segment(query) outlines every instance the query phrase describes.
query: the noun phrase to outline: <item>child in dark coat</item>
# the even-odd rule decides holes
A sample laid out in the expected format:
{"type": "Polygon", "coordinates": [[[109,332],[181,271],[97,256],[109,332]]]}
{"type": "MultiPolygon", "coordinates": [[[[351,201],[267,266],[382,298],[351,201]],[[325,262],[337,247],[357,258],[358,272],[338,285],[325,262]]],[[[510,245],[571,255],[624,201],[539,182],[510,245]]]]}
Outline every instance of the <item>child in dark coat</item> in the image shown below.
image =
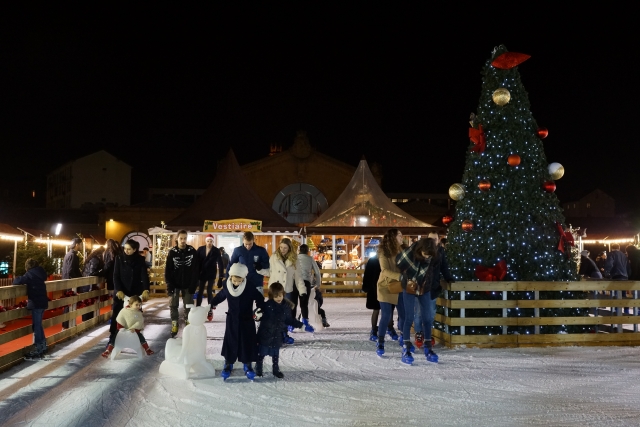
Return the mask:
{"type": "Polygon", "coordinates": [[[231,374],[233,364],[237,359],[244,364],[244,370],[248,379],[253,380],[255,373],[251,363],[257,361],[256,330],[253,317],[254,311],[254,303],[259,308],[264,307],[264,296],[253,286],[247,286],[248,269],[244,264],[236,263],[229,270],[229,278],[223,288],[212,300],[211,305],[213,309],[219,304],[226,300],[228,305],[224,338],[221,353],[225,360],[221,376],[225,381],[231,374]]]}
{"type": "Polygon", "coordinates": [[[45,281],[48,275],[35,259],[29,258],[25,264],[26,274],[23,276],[17,276],[14,280],[13,285],[27,285],[27,289],[28,303],[27,308],[31,310],[35,349],[27,354],[25,358],[42,358],[47,349],[44,331],[42,324],[42,320],[44,312],[48,307],[48,299],[45,281]]]}
{"type": "Polygon", "coordinates": [[[263,361],[265,356],[271,356],[273,365],[272,371],[274,376],[278,378],[285,377],[279,368],[279,350],[282,345],[282,332],[287,326],[292,326],[296,328],[301,328],[304,324],[291,317],[292,302],[284,299],[285,292],[283,285],[278,282],[274,282],[269,287],[269,299],[265,304],[263,310],[256,310],[256,320],[260,320],[260,325],[258,331],[258,360],[256,364],[255,372],[257,376],[263,376],[263,361]]]}

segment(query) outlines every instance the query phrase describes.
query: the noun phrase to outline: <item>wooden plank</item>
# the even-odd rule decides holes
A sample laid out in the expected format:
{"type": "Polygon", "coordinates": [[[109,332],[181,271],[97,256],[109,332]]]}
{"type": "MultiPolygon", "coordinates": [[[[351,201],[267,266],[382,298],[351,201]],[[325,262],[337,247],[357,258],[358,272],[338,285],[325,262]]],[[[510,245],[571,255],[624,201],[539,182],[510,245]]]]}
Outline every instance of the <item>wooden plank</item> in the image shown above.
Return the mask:
{"type": "Polygon", "coordinates": [[[584,317],[580,316],[572,317],[542,317],[538,318],[528,317],[474,317],[456,318],[446,317],[440,314],[436,314],[435,320],[441,323],[451,326],[520,326],[543,325],[587,325],[610,324],[640,324],[640,317],[636,316],[612,316],[584,317]]]}
{"type": "Polygon", "coordinates": [[[5,323],[5,322],[24,317],[29,315],[29,311],[25,308],[20,308],[22,309],[15,309],[0,313],[0,323],[5,323]]]}
{"type": "Polygon", "coordinates": [[[327,278],[323,278],[321,282],[323,283],[340,282],[352,281],[355,282],[362,282],[362,277],[329,277],[327,278]]]}
{"type": "Polygon", "coordinates": [[[349,298],[356,297],[366,297],[366,293],[327,293],[323,294],[324,299],[325,298],[330,297],[328,298],[339,297],[345,297],[349,298]]]}
{"type": "Polygon", "coordinates": [[[449,318],[449,322],[441,322],[449,325],[450,326],[519,326],[519,318],[515,317],[498,318],[494,317],[478,318],[466,317],[464,318],[449,318]]]}
{"type": "Polygon", "coordinates": [[[341,290],[354,290],[361,291],[361,285],[326,285],[322,287],[322,291],[341,290]]]}
{"type": "Polygon", "coordinates": [[[448,307],[454,309],[466,308],[475,309],[481,309],[485,308],[490,309],[513,308],[518,307],[518,300],[463,300],[465,301],[457,300],[450,300],[448,307]]]}
{"type": "Polygon", "coordinates": [[[321,274],[357,274],[361,275],[365,273],[363,269],[320,269],[321,274]]]}
{"type": "Polygon", "coordinates": [[[6,343],[22,337],[28,335],[32,334],[32,328],[31,324],[30,324],[23,327],[4,333],[0,335],[0,344],[4,344],[6,343]]]}
{"type": "Polygon", "coordinates": [[[578,307],[640,307],[640,299],[636,300],[632,299],[606,299],[575,300],[541,300],[537,301],[533,300],[517,300],[519,308],[555,308],[578,307]]]}
{"type": "Polygon", "coordinates": [[[591,291],[632,290],[640,290],[640,281],[600,281],[585,280],[573,282],[547,281],[533,282],[529,281],[513,282],[456,282],[452,284],[445,282],[441,282],[443,289],[456,292],[461,291],[479,292],[484,291],[494,291],[496,292],[509,291],[591,291]]]}
{"type": "Polygon", "coordinates": [[[517,282],[456,282],[452,284],[450,283],[443,284],[443,289],[453,291],[455,292],[460,291],[479,292],[490,291],[500,292],[505,291],[514,291],[518,290],[517,282]]]}

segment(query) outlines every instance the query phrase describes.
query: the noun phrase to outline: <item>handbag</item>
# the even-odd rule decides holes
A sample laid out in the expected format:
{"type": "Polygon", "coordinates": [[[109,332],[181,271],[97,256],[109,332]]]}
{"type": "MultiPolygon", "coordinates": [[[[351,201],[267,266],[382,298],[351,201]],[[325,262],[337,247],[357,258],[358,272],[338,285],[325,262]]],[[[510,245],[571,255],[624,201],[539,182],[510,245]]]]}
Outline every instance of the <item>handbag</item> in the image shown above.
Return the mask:
{"type": "Polygon", "coordinates": [[[414,295],[420,295],[420,293],[418,291],[418,286],[416,282],[412,281],[409,281],[407,282],[406,293],[414,295]]]}
{"type": "Polygon", "coordinates": [[[389,293],[394,294],[398,294],[402,292],[403,290],[401,281],[396,280],[392,280],[389,284],[388,289],[389,293]]]}

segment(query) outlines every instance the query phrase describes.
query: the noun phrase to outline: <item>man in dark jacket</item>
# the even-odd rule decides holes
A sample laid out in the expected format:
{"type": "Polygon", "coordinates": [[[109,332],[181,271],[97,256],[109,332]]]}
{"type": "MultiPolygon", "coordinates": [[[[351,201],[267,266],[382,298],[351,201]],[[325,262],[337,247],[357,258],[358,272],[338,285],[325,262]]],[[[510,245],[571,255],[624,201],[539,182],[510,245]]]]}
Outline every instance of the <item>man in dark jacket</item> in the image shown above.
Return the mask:
{"type": "Polygon", "coordinates": [[[611,251],[608,255],[605,264],[605,271],[606,275],[610,276],[612,280],[628,280],[629,273],[628,260],[625,254],[621,252],[619,244],[615,243],[611,245],[611,251]]]}
{"type": "MultiPolygon", "coordinates": [[[[62,279],[69,279],[82,277],[82,273],[80,269],[80,261],[77,253],[81,248],[83,240],[77,237],[72,239],[69,250],[64,257],[62,269],[62,279]]],[[[69,321],[65,321],[61,324],[63,329],[69,329],[69,321]]],[[[63,312],[68,314],[69,310],[69,306],[65,306],[63,312]]]]}
{"type": "Polygon", "coordinates": [[[228,270],[228,272],[235,263],[242,263],[248,268],[247,285],[255,288],[261,293],[263,293],[263,276],[260,271],[269,269],[270,265],[269,256],[265,248],[255,244],[253,233],[248,231],[243,233],[243,245],[235,248],[231,256],[228,270]]]}
{"type": "Polygon", "coordinates": [[[170,312],[172,323],[171,333],[174,337],[178,331],[179,312],[178,311],[180,295],[182,293],[185,323],[187,326],[189,310],[186,306],[193,303],[193,296],[198,285],[199,273],[199,261],[196,249],[187,244],[188,233],[184,230],[179,230],[176,237],[177,243],[169,252],[166,262],[165,275],[165,281],[167,288],[167,292],[170,298],[170,312]]]}
{"type": "MultiPolygon", "coordinates": [[[[210,305],[214,294],[213,285],[219,271],[218,288],[221,288],[224,271],[222,257],[219,249],[212,244],[214,240],[213,235],[209,234],[205,239],[206,245],[199,247],[197,251],[198,255],[200,268],[199,283],[197,297],[197,306],[201,306],[205,287],[207,291],[208,303],[210,305]]],[[[213,311],[209,310],[208,316],[211,320],[213,311]]]]}
{"type": "Polygon", "coordinates": [[[579,275],[588,278],[602,279],[602,275],[596,264],[589,256],[589,251],[583,250],[581,253],[581,259],[579,271],[579,275]]]}
{"type": "Polygon", "coordinates": [[[43,268],[39,266],[36,260],[29,258],[25,264],[26,274],[23,276],[17,276],[14,280],[13,285],[27,285],[28,304],[27,308],[31,310],[35,349],[27,354],[25,358],[42,358],[47,349],[45,336],[42,321],[44,312],[48,307],[48,299],[45,281],[47,278],[47,274],[43,268]]]}

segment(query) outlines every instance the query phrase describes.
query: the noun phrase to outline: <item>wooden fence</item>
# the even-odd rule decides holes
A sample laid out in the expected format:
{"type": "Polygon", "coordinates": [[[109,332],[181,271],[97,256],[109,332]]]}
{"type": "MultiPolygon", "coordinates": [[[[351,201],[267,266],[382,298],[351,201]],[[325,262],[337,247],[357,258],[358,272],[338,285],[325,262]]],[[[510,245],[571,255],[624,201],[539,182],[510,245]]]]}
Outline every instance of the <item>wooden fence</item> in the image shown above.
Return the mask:
{"type": "MultiPolygon", "coordinates": [[[[362,283],[362,277],[364,270],[360,269],[321,269],[322,279],[321,289],[325,297],[365,297],[367,294],[361,291],[362,283]]],[[[150,278],[152,283],[150,287],[152,292],[151,297],[166,297],[166,285],[163,280],[164,276],[164,269],[160,268],[152,268],[150,278]]],[[[267,287],[268,279],[266,276],[264,280],[265,291],[265,296],[267,293],[267,287]]]]}
{"type": "Polygon", "coordinates": [[[469,282],[443,283],[444,297],[437,298],[437,305],[443,308],[443,314],[436,314],[435,320],[442,325],[443,329],[434,329],[434,337],[448,347],[464,346],[471,347],[504,347],[588,345],[640,345],[640,334],[638,330],[640,319],[638,315],[640,282],[632,281],[597,281],[587,280],[576,282],[469,282]],[[540,333],[540,327],[548,325],[595,325],[589,333],[540,333]],[[589,316],[541,317],[540,309],[558,309],[562,308],[585,308],[589,310],[589,316]],[[561,292],[587,292],[589,299],[540,299],[540,292],[561,292]],[[467,317],[467,310],[501,310],[500,316],[486,317],[467,317]],[[469,333],[471,328],[484,326],[500,327],[501,333],[477,335],[469,333]],[[488,299],[467,299],[471,292],[490,292],[502,296],[502,300],[488,299]],[[533,327],[533,333],[517,334],[508,332],[508,328],[516,326],[533,327]],[[510,292],[528,292],[533,294],[533,299],[508,299],[510,292]],[[533,309],[533,316],[521,316],[508,314],[508,309],[533,309]]]}
{"type": "MultiPolygon", "coordinates": [[[[60,324],[65,321],[69,321],[69,328],[48,337],[46,339],[48,345],[64,340],[98,324],[104,323],[111,317],[111,311],[100,315],[100,309],[112,304],[111,300],[100,301],[100,297],[110,293],[105,289],[98,289],[77,295],[55,299],[63,295],[66,290],[71,289],[76,293],[79,286],[100,285],[99,278],[95,277],[85,277],[73,279],[46,281],[47,291],[53,297],[48,306],[48,310],[66,306],[70,306],[69,312],[60,314],[43,320],[43,329],[60,324]],[[95,313],[93,318],[76,325],[76,317],[89,312],[95,313]],[[77,303],[90,298],[96,298],[95,304],[76,309],[77,303]]],[[[22,285],[0,287],[0,300],[22,300],[26,299],[27,286],[22,285]]],[[[33,347],[30,345],[23,348],[18,348],[0,356],[0,371],[22,360],[23,354],[33,347]]],[[[25,336],[32,334],[32,327],[30,323],[28,325],[0,334],[0,345],[5,344],[25,336]]],[[[0,313],[0,323],[5,323],[30,316],[30,311],[25,308],[17,308],[0,313]]]]}

